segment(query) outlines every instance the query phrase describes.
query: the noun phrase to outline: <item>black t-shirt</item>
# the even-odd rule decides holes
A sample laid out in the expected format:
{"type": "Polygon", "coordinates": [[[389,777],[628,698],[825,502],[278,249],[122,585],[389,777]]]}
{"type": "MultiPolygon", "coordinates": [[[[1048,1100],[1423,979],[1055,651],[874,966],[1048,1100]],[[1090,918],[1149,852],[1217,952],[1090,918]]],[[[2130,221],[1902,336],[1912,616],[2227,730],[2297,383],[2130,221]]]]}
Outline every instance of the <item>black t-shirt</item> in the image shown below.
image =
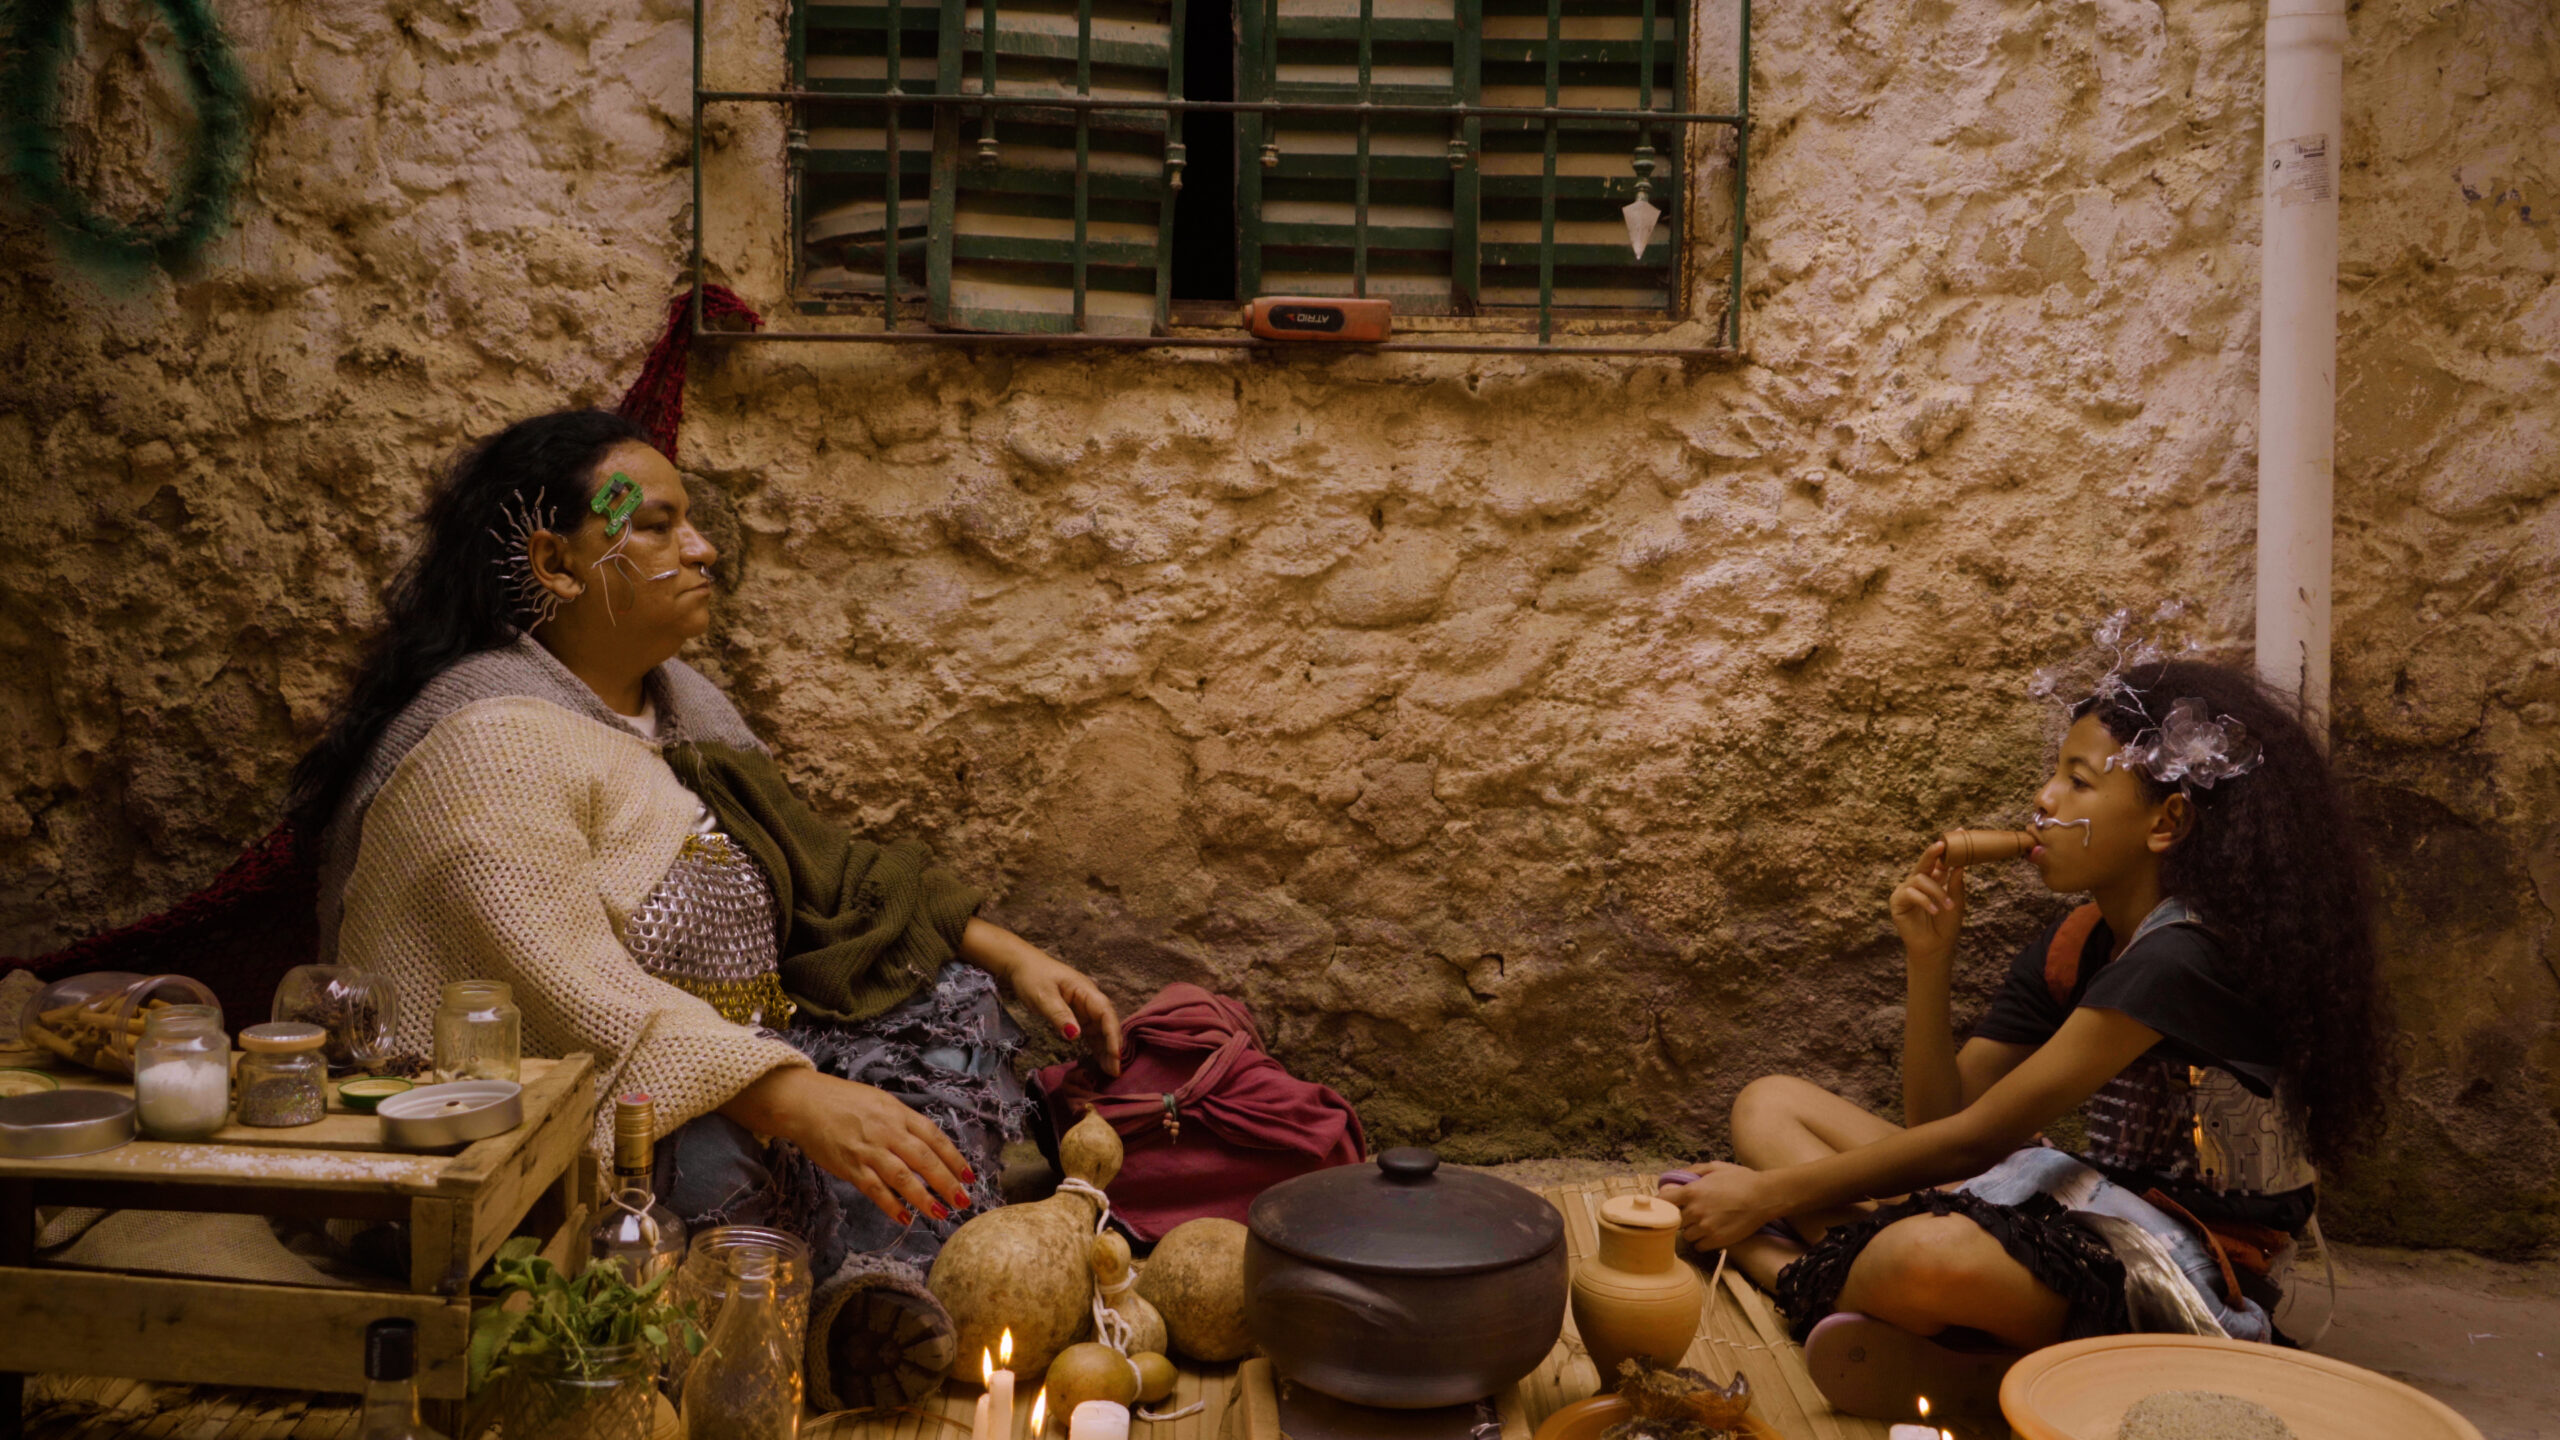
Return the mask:
{"type": "Polygon", "coordinates": [[[2262,1007],[2242,993],[2219,940],[2198,924],[2164,924],[2113,960],[2114,935],[2102,919],[2083,946],[2077,981],[2066,1004],[2054,1001],[2045,979],[2046,957],[2060,920],[2029,942],[2013,960],[2007,979],[1972,1035],[2009,1044],[2040,1045],[2058,1031],[2072,1009],[2084,1006],[2118,1011],[2162,1034],[2163,1039],[2146,1057],[2230,1071],[2256,1096],[2273,1096],[2281,1058],[2278,1036],[2262,1007]]]}
{"type": "Polygon", "coordinates": [[[2080,1006],[2116,1010],[2160,1033],[2163,1039],[2096,1092],[2086,1104],[2087,1144],[2081,1157],[2138,1194],[2157,1187],[2206,1218],[2228,1217],[2295,1231],[2310,1214],[2315,1179],[2296,1117],[2277,1095],[2281,1056],[2279,1035],[2264,1007],[2244,993],[2221,940],[2197,923],[2159,924],[2111,960],[2115,937],[2101,920],[2084,944],[2076,983],[2065,1001],[2056,1002],[2047,984],[2044,963],[2060,921],[2022,949],[1974,1036],[2018,1045],[2042,1045],[2080,1006]]]}

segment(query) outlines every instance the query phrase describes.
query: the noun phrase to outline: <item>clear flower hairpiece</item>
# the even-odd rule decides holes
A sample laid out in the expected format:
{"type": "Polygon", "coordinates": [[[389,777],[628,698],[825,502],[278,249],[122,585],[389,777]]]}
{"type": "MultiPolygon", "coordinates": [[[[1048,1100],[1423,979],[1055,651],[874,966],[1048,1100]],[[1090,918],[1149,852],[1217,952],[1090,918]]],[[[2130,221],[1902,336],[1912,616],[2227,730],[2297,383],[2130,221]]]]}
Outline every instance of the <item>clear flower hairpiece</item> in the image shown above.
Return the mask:
{"type": "MultiPolygon", "coordinates": [[[[2262,746],[2235,717],[2213,714],[2201,698],[2185,696],[2172,703],[2166,716],[2155,715],[2126,677],[2128,671],[2199,653],[2202,645],[2190,638],[2173,652],[2152,636],[2135,634],[2132,611],[2119,608],[2093,629],[2093,648],[2070,663],[2037,671],[2030,684],[2030,694],[2058,705],[2065,717],[2084,700],[2131,709],[2150,722],[2108,760],[2109,768],[2124,767],[2162,784],[2205,790],[2255,770],[2264,761],[2262,746]]],[[[2148,620],[2151,628],[2171,625],[2186,613],[2182,601],[2163,603],[2148,620]]]]}

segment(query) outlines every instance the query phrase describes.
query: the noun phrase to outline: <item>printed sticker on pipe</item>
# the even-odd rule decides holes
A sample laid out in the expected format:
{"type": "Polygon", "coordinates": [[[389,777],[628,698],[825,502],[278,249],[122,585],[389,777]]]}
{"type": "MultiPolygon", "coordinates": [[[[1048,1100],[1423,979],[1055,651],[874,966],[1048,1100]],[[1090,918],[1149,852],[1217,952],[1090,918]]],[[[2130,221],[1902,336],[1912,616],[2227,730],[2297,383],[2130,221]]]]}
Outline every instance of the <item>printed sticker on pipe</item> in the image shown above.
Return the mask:
{"type": "Polygon", "coordinates": [[[2289,207],[2330,201],[2334,196],[2328,137],[2324,134],[2281,140],[2269,145],[2270,170],[2268,184],[2282,206],[2289,207]]]}

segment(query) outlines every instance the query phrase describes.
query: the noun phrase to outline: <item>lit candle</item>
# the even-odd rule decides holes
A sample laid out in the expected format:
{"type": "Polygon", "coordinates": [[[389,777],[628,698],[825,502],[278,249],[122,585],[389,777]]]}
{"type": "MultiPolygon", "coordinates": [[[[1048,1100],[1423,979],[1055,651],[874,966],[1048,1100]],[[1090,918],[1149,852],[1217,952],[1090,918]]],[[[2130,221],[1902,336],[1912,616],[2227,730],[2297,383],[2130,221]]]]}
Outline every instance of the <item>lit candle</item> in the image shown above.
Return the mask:
{"type": "Polygon", "coordinates": [[[1030,1440],[1041,1440],[1045,1433],[1047,1413],[1045,1384],[1037,1393],[1031,1413],[1029,1431],[1030,1440]]]}
{"type": "MultiPolygon", "coordinates": [[[[1938,1428],[1925,1424],[1896,1424],[1890,1427],[1888,1440],[1940,1440],[1942,1433],[1938,1428]]],[[[1918,1417],[1925,1422],[1930,1417],[1931,1407],[1928,1397],[1922,1396],[1917,1399],[1918,1417]]]]}
{"type": "Polygon", "coordinates": [[[1008,1367],[1013,1346],[1009,1328],[1001,1333],[997,1352],[982,1351],[982,1374],[987,1392],[980,1397],[973,1419],[971,1440],[1013,1440],[1015,1418],[1013,1374],[1008,1367]]]}
{"type": "Polygon", "coordinates": [[[1078,1404],[1071,1414],[1069,1440],[1128,1440],[1131,1426],[1131,1415],[1128,1407],[1106,1400],[1089,1400],[1078,1404]]]}
{"type": "Polygon", "coordinates": [[[1005,1367],[1014,1363],[1014,1330],[1006,1326],[1006,1332],[996,1338],[996,1364],[986,1375],[986,1428],[989,1440],[1014,1440],[1014,1372],[1005,1367]]]}

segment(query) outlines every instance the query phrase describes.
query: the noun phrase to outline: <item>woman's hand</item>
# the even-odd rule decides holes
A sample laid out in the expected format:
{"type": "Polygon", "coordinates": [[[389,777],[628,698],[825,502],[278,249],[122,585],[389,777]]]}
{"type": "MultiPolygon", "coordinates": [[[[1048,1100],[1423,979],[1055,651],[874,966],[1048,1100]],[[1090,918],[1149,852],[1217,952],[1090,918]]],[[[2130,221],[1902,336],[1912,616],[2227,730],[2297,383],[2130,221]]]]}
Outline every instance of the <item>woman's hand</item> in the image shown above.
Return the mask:
{"type": "Polygon", "coordinates": [[[1120,1024],[1114,1005],[1089,977],[1009,931],[984,920],[972,919],[963,936],[961,956],[1010,984],[1017,999],[1042,1016],[1064,1039],[1083,1039],[1106,1075],[1120,1074],[1120,1024]]]}
{"type": "Polygon", "coordinates": [[[1682,1219],[1680,1235],[1701,1250],[1724,1249],[1754,1233],[1783,1213],[1768,1199],[1766,1182],[1762,1173],[1728,1161],[1705,1165],[1696,1181],[1677,1186],[1663,1185],[1658,1196],[1679,1206],[1682,1219]]]}
{"type": "Polygon", "coordinates": [[[1916,869],[1891,893],[1890,912],[1896,929],[1911,956],[1943,959],[1952,956],[1962,924],[1965,905],[1964,870],[1946,865],[1943,839],[1926,848],[1916,869]]]}
{"type": "Polygon", "coordinates": [[[883,1090],[795,1066],[769,1072],[720,1108],[723,1114],[757,1132],[791,1140],[819,1167],[847,1181],[895,1222],[909,1223],[911,1207],[941,1219],[971,1203],[963,1187],[977,1178],[954,1145],[932,1122],[883,1090]]]}

